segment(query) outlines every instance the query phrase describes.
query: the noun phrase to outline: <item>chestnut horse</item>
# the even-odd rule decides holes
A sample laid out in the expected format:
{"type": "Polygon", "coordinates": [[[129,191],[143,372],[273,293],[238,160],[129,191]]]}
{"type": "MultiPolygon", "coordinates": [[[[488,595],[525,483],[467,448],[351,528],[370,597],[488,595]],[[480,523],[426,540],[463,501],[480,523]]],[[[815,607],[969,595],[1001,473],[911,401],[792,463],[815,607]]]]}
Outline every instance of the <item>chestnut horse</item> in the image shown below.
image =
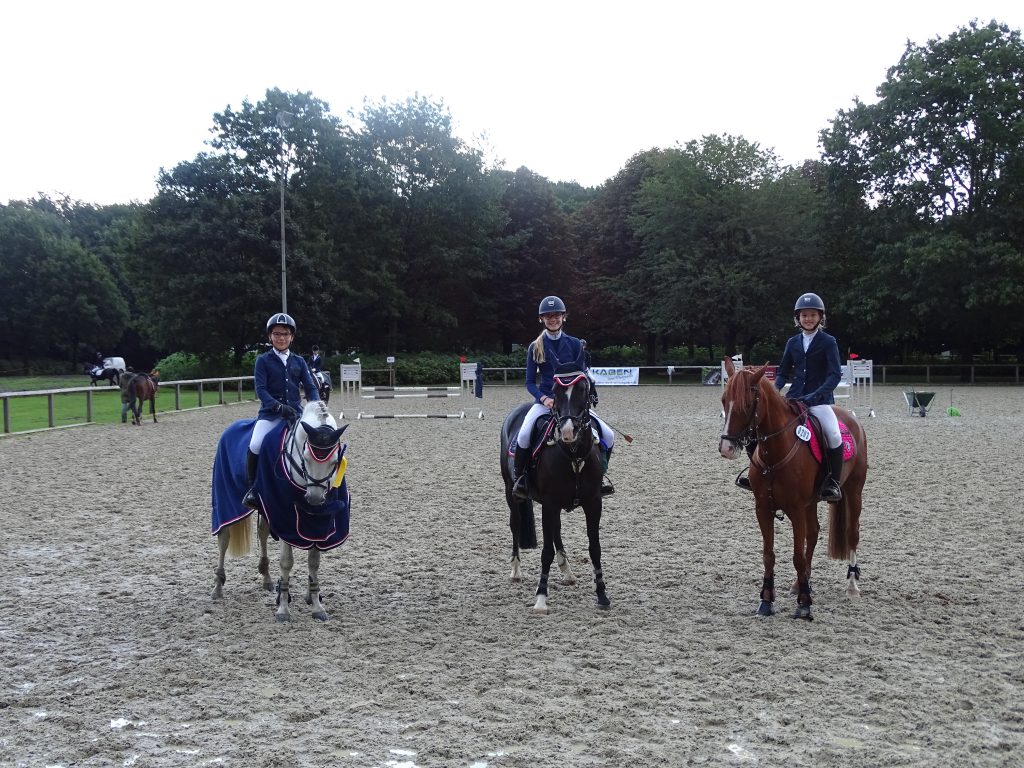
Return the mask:
{"type": "Polygon", "coordinates": [[[593,568],[597,607],[604,610],[610,607],[602,568],[599,532],[603,506],[601,488],[603,473],[599,444],[594,435],[590,410],[590,381],[584,372],[574,370],[556,374],[554,380],[552,413],[545,439],[535,458],[528,477],[532,500],[520,501],[511,495],[512,478],[509,449],[515,441],[526,413],[532,404],[523,404],[512,410],[504,420],[501,433],[501,472],[504,482],[506,500],[510,510],[510,528],[513,536],[512,581],[521,580],[519,549],[536,547],[533,501],[541,502],[543,545],[541,556],[542,571],[536,593],[534,613],[549,614],[547,603],[549,573],[556,556],[563,584],[570,585],[576,582],[564,550],[561,535],[561,513],[579,506],[583,508],[589,545],[588,551],[593,568]]]}
{"type": "MultiPolygon", "coordinates": [[[[764,570],[758,615],[774,614],[774,526],[776,510],[781,510],[790,521],[793,529],[793,562],[797,577],[791,594],[797,594],[796,618],[811,620],[812,592],[810,582],[812,560],[820,529],[817,513],[822,468],[810,450],[807,412],[803,404],[786,400],[765,375],[769,366],[737,370],[730,357],[724,360],[729,379],[721,399],[725,422],[719,445],[721,455],[729,460],[739,458],[748,444],[756,445],[750,464],[749,481],[755,496],[756,513],[762,536],[764,570]]],[[[846,592],[851,598],[859,595],[858,582],[860,575],[856,552],[859,541],[859,520],[868,463],[866,435],[852,411],[832,406],[841,424],[845,425],[849,434],[844,431],[844,454],[851,455],[845,460],[841,480],[842,500],[829,505],[828,556],[834,559],[848,559],[846,592]]]]}

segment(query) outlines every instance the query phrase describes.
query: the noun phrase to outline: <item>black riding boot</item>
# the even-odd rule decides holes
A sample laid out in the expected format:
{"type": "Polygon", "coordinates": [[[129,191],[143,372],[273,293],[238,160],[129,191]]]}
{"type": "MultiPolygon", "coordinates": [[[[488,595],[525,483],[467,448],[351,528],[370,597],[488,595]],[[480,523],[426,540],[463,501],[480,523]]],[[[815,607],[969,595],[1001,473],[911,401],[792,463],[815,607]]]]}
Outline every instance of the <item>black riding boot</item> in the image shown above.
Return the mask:
{"type": "Polygon", "coordinates": [[[825,481],[821,496],[822,500],[831,503],[839,502],[842,498],[842,494],[839,483],[841,479],[843,466],[843,445],[836,448],[829,448],[827,451],[827,466],[829,474],[825,481]]]}
{"type": "MultiPolygon", "coordinates": [[[[737,486],[746,490],[753,491],[748,477],[743,475],[741,470],[740,474],[736,479],[735,483],[737,486]]],[[[756,449],[756,443],[753,440],[745,445],[745,449],[748,455],[748,459],[752,459],[754,452],[756,449]]]]}
{"type": "Polygon", "coordinates": [[[242,504],[249,509],[258,510],[258,504],[255,486],[258,459],[258,455],[254,454],[247,450],[246,455],[246,482],[249,488],[242,500],[242,504]]]}
{"type": "Polygon", "coordinates": [[[607,476],[607,472],[611,453],[611,449],[605,450],[601,447],[600,451],[602,466],[604,473],[602,479],[602,483],[600,491],[602,496],[606,496],[614,494],[615,488],[607,476]]]}
{"type": "Polygon", "coordinates": [[[527,477],[530,454],[530,449],[519,447],[517,443],[514,458],[513,474],[512,478],[513,482],[512,494],[514,498],[523,501],[530,499],[527,477]]]}

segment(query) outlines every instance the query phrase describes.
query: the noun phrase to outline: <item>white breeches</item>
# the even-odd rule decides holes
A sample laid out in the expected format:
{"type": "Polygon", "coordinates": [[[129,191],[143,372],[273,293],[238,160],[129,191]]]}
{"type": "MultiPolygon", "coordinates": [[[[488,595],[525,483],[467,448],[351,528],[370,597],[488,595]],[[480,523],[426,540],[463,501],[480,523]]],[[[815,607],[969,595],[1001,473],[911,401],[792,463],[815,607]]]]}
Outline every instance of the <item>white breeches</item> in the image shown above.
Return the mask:
{"type": "Polygon", "coordinates": [[[252,454],[259,455],[265,436],[281,421],[281,417],[272,417],[274,418],[258,419],[255,423],[249,445],[249,450],[252,454]]]}
{"type": "Polygon", "coordinates": [[[831,405],[817,405],[809,408],[809,412],[817,419],[821,425],[825,438],[829,448],[837,448],[842,444],[842,440],[838,420],[833,410],[831,405]]]}
{"type": "MultiPolygon", "coordinates": [[[[550,409],[538,403],[534,403],[528,412],[527,412],[516,440],[518,446],[522,448],[528,448],[531,434],[537,419],[542,415],[550,412],[550,409]]],[[[597,424],[601,441],[606,449],[610,451],[614,444],[614,432],[591,410],[592,421],[597,424]]]]}

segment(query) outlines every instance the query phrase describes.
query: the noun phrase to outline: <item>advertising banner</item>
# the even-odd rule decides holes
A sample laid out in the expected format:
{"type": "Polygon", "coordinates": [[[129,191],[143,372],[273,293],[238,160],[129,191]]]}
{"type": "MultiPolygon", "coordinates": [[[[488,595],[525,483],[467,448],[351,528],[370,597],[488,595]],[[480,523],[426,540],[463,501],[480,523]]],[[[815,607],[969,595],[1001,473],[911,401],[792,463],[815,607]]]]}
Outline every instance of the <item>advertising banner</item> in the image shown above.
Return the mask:
{"type": "Polygon", "coordinates": [[[621,386],[637,386],[639,383],[639,367],[591,367],[589,370],[590,375],[598,386],[620,385],[621,386]]]}

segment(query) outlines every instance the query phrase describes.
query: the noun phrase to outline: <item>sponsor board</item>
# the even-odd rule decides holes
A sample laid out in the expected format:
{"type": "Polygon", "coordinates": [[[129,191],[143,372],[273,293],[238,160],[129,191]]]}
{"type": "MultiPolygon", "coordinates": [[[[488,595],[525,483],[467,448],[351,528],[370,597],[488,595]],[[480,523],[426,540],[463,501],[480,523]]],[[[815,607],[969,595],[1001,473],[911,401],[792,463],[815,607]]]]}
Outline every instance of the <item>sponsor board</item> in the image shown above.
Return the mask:
{"type": "Polygon", "coordinates": [[[598,386],[616,385],[625,386],[635,386],[639,384],[639,367],[591,367],[588,372],[598,386]]]}

